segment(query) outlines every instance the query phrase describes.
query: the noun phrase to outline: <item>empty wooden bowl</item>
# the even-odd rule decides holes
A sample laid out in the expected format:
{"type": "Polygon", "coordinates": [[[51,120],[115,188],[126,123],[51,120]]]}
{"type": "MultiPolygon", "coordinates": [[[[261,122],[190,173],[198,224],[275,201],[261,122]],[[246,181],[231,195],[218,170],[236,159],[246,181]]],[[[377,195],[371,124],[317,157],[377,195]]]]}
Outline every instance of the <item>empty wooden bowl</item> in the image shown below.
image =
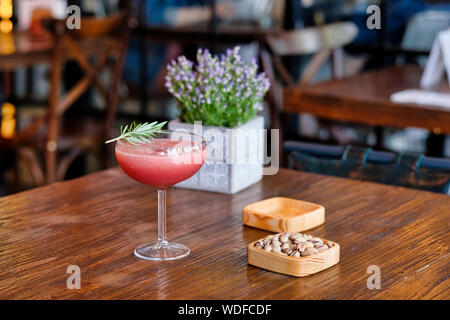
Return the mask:
{"type": "Polygon", "coordinates": [[[325,207],[314,203],[282,197],[274,197],[254,203],[244,207],[242,218],[244,224],[253,227],[269,231],[278,232],[287,232],[291,233],[300,232],[316,227],[324,223],[325,219],[325,207]]]}
{"type": "Polygon", "coordinates": [[[248,264],[271,271],[297,277],[303,277],[317,273],[330,267],[338,263],[340,259],[340,248],[339,244],[328,240],[325,240],[334,245],[331,248],[306,257],[292,257],[284,254],[265,251],[254,246],[257,241],[250,243],[247,252],[248,264]]]}

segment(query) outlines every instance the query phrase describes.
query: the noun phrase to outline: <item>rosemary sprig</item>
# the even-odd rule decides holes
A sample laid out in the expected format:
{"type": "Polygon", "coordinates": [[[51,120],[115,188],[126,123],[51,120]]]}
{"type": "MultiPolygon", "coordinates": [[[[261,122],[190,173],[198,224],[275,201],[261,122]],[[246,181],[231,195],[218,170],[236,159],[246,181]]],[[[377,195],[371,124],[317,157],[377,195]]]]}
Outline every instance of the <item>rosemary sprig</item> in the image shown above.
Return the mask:
{"type": "Polygon", "coordinates": [[[131,125],[127,125],[124,127],[120,126],[120,136],[110,140],[106,141],[105,144],[113,142],[122,139],[129,143],[135,145],[148,142],[150,138],[154,137],[155,134],[159,133],[163,133],[162,127],[167,123],[167,121],[160,123],[156,121],[151,123],[143,123],[137,124],[134,121],[131,125]]]}

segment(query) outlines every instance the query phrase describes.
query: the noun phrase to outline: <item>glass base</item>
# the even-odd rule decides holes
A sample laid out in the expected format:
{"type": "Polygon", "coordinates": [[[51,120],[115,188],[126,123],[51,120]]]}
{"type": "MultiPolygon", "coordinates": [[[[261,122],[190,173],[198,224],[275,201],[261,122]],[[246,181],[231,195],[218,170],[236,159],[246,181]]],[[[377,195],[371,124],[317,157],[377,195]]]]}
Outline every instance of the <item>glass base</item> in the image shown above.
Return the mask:
{"type": "Polygon", "coordinates": [[[145,244],[138,247],[134,250],[134,254],[139,258],[147,260],[174,260],[182,258],[187,256],[190,252],[189,248],[181,244],[169,242],[158,242],[150,244],[145,244]]]}

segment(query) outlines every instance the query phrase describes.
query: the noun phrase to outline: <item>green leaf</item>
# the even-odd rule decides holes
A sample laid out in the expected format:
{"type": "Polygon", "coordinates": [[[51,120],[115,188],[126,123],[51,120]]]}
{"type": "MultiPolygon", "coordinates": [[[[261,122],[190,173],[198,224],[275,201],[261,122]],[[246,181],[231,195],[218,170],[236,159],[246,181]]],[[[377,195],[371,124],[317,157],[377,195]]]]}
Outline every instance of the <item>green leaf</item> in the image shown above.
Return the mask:
{"type": "Polygon", "coordinates": [[[121,139],[131,144],[136,145],[147,142],[158,133],[164,132],[162,129],[167,122],[167,121],[160,123],[156,121],[151,123],[143,123],[137,124],[134,122],[131,124],[124,127],[120,126],[120,136],[105,142],[107,144],[121,139]]]}

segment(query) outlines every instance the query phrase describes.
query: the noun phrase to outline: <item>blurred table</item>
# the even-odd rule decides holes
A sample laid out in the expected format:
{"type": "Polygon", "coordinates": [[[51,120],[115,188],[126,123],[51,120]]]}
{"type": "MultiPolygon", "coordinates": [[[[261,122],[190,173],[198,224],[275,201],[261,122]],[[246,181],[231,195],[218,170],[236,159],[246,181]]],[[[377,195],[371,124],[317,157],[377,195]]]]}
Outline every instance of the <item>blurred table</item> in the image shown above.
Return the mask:
{"type": "MultiPolygon", "coordinates": [[[[0,71],[7,70],[12,70],[21,66],[27,66],[42,63],[50,63],[53,49],[53,41],[51,37],[36,38],[32,36],[27,32],[14,32],[10,34],[0,34],[0,71]]],[[[81,50],[85,53],[94,55],[103,53],[103,46],[107,45],[110,40],[105,38],[106,39],[85,39],[80,45],[81,50]]],[[[67,59],[74,57],[73,52],[66,51],[64,54],[67,59]]]]}
{"type": "Polygon", "coordinates": [[[116,168],[103,172],[6,197],[0,199],[0,299],[358,299],[449,299],[449,229],[450,196],[384,185],[281,169],[277,175],[264,177],[261,182],[235,195],[228,195],[173,188],[169,190],[167,202],[169,239],[188,245],[191,249],[191,255],[179,261],[155,262],[140,260],[133,255],[134,248],[142,243],[155,241],[157,234],[157,193],[155,189],[136,183],[116,168]],[[341,246],[341,260],[339,264],[307,278],[296,278],[263,270],[247,264],[246,245],[269,234],[265,231],[243,226],[241,219],[242,208],[250,203],[274,196],[284,196],[319,203],[326,207],[326,223],[306,233],[338,242],[341,246]],[[69,290],[66,286],[68,265],[78,265],[81,271],[81,290],[69,290]],[[381,271],[381,289],[368,290],[367,285],[367,268],[372,265],[379,266],[381,271]]]}
{"type": "Polygon", "coordinates": [[[8,99],[13,93],[13,84],[12,71],[19,67],[30,66],[42,63],[49,63],[51,59],[51,55],[53,44],[50,38],[37,39],[33,37],[27,32],[15,32],[8,34],[4,34],[0,33],[0,72],[4,72],[3,80],[3,93],[8,99]]]}
{"type": "MultiPolygon", "coordinates": [[[[50,64],[54,47],[52,38],[50,36],[37,38],[28,32],[21,32],[15,31],[9,34],[0,34],[0,72],[5,72],[5,75],[3,84],[6,98],[13,93],[13,82],[11,74],[16,68],[31,66],[39,64],[50,64]]],[[[104,47],[107,43],[108,39],[96,39],[94,40],[87,40],[81,43],[80,47],[84,53],[93,55],[97,54],[101,54],[104,47]]],[[[68,60],[73,57],[71,52],[65,52],[65,56],[68,60]]]]}
{"type": "Polygon", "coordinates": [[[33,37],[27,32],[14,32],[10,34],[0,34],[0,71],[11,70],[18,67],[50,62],[51,57],[51,53],[53,46],[51,38],[45,38],[37,39],[33,37]]]}
{"type": "MultiPolygon", "coordinates": [[[[414,104],[395,103],[390,100],[390,95],[396,92],[408,89],[418,89],[423,70],[416,66],[398,66],[364,73],[338,80],[329,81],[301,88],[294,87],[285,89],[284,94],[283,110],[287,112],[300,113],[309,113],[319,117],[337,121],[345,121],[378,126],[390,126],[402,128],[411,127],[423,128],[431,131],[436,134],[450,134],[450,109],[443,107],[414,104]]],[[[450,93],[448,82],[445,78],[440,84],[430,90],[450,93]]]]}

